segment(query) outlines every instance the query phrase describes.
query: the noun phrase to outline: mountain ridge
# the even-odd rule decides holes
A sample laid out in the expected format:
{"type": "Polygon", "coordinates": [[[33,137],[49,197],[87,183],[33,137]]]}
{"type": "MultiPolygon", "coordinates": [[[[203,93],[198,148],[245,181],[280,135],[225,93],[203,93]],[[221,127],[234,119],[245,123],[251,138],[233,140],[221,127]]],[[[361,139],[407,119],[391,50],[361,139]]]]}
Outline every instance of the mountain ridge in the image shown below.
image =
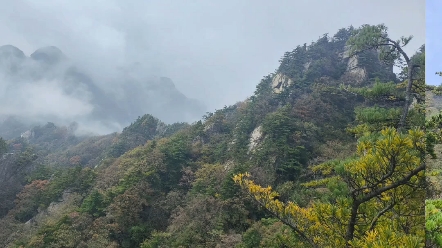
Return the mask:
{"type": "MultiPolygon", "coordinates": [[[[165,77],[133,77],[123,72],[117,72],[116,76],[111,81],[98,84],[94,75],[90,75],[78,65],[74,64],[61,50],[54,46],[39,48],[28,57],[19,49],[11,45],[0,46],[0,73],[3,79],[0,83],[0,93],[5,97],[2,103],[10,109],[1,111],[0,115],[11,115],[12,112],[16,112],[18,117],[27,118],[25,113],[21,114],[23,107],[30,106],[40,107],[35,109],[36,117],[41,116],[43,120],[38,120],[43,124],[50,121],[66,125],[73,121],[80,123],[80,128],[85,128],[88,121],[100,123],[104,126],[111,127],[110,131],[122,131],[115,126],[125,126],[138,116],[148,113],[157,116],[167,123],[182,122],[182,121],[191,122],[198,120],[206,112],[203,104],[196,100],[188,98],[176,89],[172,80],[165,77]],[[34,94],[35,90],[48,93],[44,99],[34,99],[35,97],[24,99],[24,103],[17,102],[11,95],[22,94],[34,94]],[[55,105],[71,104],[65,108],[66,118],[51,108],[51,104],[42,104],[42,100],[51,102],[55,105]],[[59,103],[55,101],[63,101],[63,98],[71,101],[59,103]],[[78,108],[78,117],[74,111],[78,108]],[[117,90],[119,95],[114,94],[117,90]]],[[[142,67],[136,70],[143,70],[142,67]]]]}
{"type": "MultiPolygon", "coordinates": [[[[383,64],[376,51],[367,51],[354,58],[345,57],[347,41],[353,33],[352,27],[340,30],[332,37],[325,35],[310,45],[299,46],[282,57],[280,66],[275,72],[264,77],[249,98],[205,115],[202,120],[189,125],[185,123],[165,124],[151,114],[141,115],[120,133],[69,141],[69,128],[55,126],[49,123],[34,130],[40,134],[27,140],[22,138],[7,141],[7,145],[17,153],[13,156],[23,153],[23,171],[29,173],[26,180],[17,175],[23,185],[16,185],[15,190],[20,190],[16,203],[2,207],[4,216],[0,221],[0,240],[5,239],[3,245],[43,246],[105,247],[278,247],[304,243],[287,224],[256,205],[257,198],[249,197],[232,179],[235,174],[249,172],[254,183],[276,190],[279,194],[271,194],[272,199],[296,203],[303,209],[314,205],[317,201],[335,203],[346,202],[349,189],[343,187],[344,180],[326,177],[331,174],[342,172],[347,162],[352,162],[358,155],[355,151],[362,133],[375,132],[375,137],[362,137],[365,143],[375,139],[382,128],[396,125],[404,99],[400,77],[396,77],[391,66],[383,64]],[[317,187],[305,187],[304,184],[318,178],[331,181],[317,187]],[[319,172],[311,166],[322,166],[325,172],[319,172]]],[[[389,215],[379,217],[380,226],[394,217],[389,215]]],[[[333,230],[340,234],[327,241],[342,240],[340,231],[333,230]]],[[[333,217],[348,214],[346,209],[333,217]]],[[[417,52],[416,57],[424,54],[425,50],[417,52]]],[[[420,114],[412,110],[410,116],[420,114]]]]}

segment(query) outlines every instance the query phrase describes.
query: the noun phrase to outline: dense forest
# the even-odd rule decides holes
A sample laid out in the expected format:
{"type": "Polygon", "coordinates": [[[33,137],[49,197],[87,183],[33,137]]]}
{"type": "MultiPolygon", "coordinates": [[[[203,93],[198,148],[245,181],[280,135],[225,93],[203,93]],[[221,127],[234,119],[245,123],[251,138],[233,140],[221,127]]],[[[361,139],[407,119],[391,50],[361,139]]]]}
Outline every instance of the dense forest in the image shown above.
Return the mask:
{"type": "MultiPolygon", "coordinates": [[[[427,247],[442,247],[442,232],[441,228],[442,224],[442,187],[441,180],[442,182],[441,174],[442,164],[441,158],[435,155],[442,153],[442,144],[437,144],[428,156],[426,171],[427,182],[428,180],[427,189],[426,212],[427,247]]],[[[441,120],[442,102],[442,86],[434,86],[426,85],[426,129],[428,137],[432,140],[440,140],[442,132],[442,118],[441,120]]],[[[442,75],[440,72],[436,74],[442,75]]]]}
{"type": "MultiPolygon", "coordinates": [[[[324,34],[317,41],[297,46],[294,50],[284,54],[276,71],[263,78],[251,97],[203,116],[203,120],[190,124],[184,123],[166,124],[149,114],[141,116],[119,133],[93,137],[76,137],[74,127],[57,126],[53,123],[34,127],[20,137],[0,141],[0,247],[9,247],[309,247],[425,247],[425,201],[428,183],[425,178],[425,160],[437,158],[442,120],[436,100],[432,117],[426,118],[425,93],[439,90],[425,85],[425,45],[410,57],[402,50],[413,37],[390,38],[385,25],[364,25],[357,28],[343,28],[333,35],[324,34]],[[396,75],[393,71],[394,65],[402,70],[396,75]]],[[[437,237],[437,231],[427,232],[427,237],[437,237]]]]}

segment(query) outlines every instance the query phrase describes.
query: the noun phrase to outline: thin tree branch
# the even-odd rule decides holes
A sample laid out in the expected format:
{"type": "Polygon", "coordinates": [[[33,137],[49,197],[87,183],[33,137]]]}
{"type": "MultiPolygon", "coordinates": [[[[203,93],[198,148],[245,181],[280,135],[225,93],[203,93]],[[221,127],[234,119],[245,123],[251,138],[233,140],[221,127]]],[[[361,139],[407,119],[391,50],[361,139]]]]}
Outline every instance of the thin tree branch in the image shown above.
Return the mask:
{"type": "Polygon", "coordinates": [[[311,239],[307,237],[307,235],[303,232],[295,225],[286,220],[280,216],[278,214],[271,211],[267,208],[266,208],[265,204],[264,204],[256,199],[253,195],[249,194],[248,194],[250,197],[268,212],[272,215],[278,219],[283,223],[289,226],[290,227],[300,236],[314,248],[319,248],[311,239]]]}
{"type": "Polygon", "coordinates": [[[396,203],[394,202],[393,202],[379,212],[378,213],[373,219],[370,225],[369,229],[370,231],[373,230],[379,218],[391,209],[393,208],[396,203]]]}
{"type": "Polygon", "coordinates": [[[410,173],[400,180],[399,180],[392,184],[378,189],[378,190],[373,191],[369,194],[362,198],[357,201],[361,203],[361,204],[369,200],[378,195],[382,194],[382,193],[387,191],[398,187],[407,183],[412,177],[416,175],[420,172],[424,170],[425,170],[425,163],[424,163],[418,167],[410,172],[410,173]]]}
{"type": "Polygon", "coordinates": [[[413,170],[407,175],[401,179],[392,184],[378,189],[373,191],[362,198],[358,199],[355,193],[352,194],[353,201],[350,218],[347,228],[346,240],[349,241],[353,239],[359,206],[364,203],[381,194],[387,191],[408,183],[411,178],[416,175],[421,171],[425,170],[425,162],[421,165],[413,170]]]}

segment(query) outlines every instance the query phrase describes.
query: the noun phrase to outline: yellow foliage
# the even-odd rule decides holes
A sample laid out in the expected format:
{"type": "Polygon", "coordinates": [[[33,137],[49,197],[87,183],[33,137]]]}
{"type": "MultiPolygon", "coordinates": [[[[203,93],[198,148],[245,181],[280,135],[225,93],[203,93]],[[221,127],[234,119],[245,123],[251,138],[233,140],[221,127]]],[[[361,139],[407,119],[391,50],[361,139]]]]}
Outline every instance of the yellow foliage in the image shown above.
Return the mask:
{"type": "Polygon", "coordinates": [[[422,130],[410,130],[407,135],[402,135],[392,128],[385,128],[377,139],[362,139],[359,143],[357,149],[358,158],[351,160],[344,164],[345,173],[340,173],[331,174],[330,164],[324,164],[313,168],[314,172],[326,171],[321,175],[330,175],[329,177],[304,183],[305,187],[315,187],[327,184],[332,181],[338,181],[345,182],[350,193],[337,199],[336,202],[326,202],[316,201],[304,208],[293,202],[284,203],[275,198],[278,194],[272,191],[271,187],[261,187],[253,182],[249,173],[235,175],[232,179],[254,198],[257,202],[290,227],[309,244],[316,247],[423,247],[424,235],[423,197],[425,197],[425,190],[422,183],[425,179],[424,171],[417,172],[423,163],[421,153],[425,146],[425,136],[422,130]],[[354,229],[349,236],[349,225],[354,216],[354,229]],[[352,211],[356,207],[356,212],[352,211]]]}

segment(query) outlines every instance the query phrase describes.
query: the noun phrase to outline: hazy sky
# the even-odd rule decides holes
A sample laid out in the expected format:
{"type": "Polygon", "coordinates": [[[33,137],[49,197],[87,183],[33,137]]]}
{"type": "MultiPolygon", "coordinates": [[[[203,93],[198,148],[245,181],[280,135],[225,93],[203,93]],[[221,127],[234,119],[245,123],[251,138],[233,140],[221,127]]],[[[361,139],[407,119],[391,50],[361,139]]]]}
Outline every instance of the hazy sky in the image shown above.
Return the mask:
{"type": "Polygon", "coordinates": [[[426,80],[427,84],[436,85],[440,85],[442,82],[442,77],[435,75],[435,71],[436,72],[442,71],[442,20],[441,16],[442,6],[442,2],[439,0],[427,0],[426,21],[426,49],[429,53],[426,53],[426,80]]]}
{"type": "MultiPolygon", "coordinates": [[[[425,10],[424,1],[414,0],[374,0],[366,1],[344,0],[281,0],[277,1],[261,0],[196,0],[192,1],[176,0],[149,1],[139,0],[78,0],[74,1],[62,0],[0,0],[0,45],[11,44],[20,48],[28,55],[41,46],[56,45],[70,58],[80,61],[91,70],[98,72],[105,76],[111,74],[114,66],[124,63],[141,62],[157,75],[170,77],[176,85],[186,96],[200,100],[212,111],[234,103],[251,95],[262,77],[273,72],[279,65],[278,61],[285,52],[293,49],[297,46],[314,41],[325,33],[334,34],[338,29],[352,25],[357,27],[363,24],[376,24],[385,23],[389,29],[392,38],[398,38],[403,35],[414,35],[414,39],[405,50],[412,55],[425,41],[425,10]]],[[[441,1],[433,0],[433,4],[441,1]]]]}

